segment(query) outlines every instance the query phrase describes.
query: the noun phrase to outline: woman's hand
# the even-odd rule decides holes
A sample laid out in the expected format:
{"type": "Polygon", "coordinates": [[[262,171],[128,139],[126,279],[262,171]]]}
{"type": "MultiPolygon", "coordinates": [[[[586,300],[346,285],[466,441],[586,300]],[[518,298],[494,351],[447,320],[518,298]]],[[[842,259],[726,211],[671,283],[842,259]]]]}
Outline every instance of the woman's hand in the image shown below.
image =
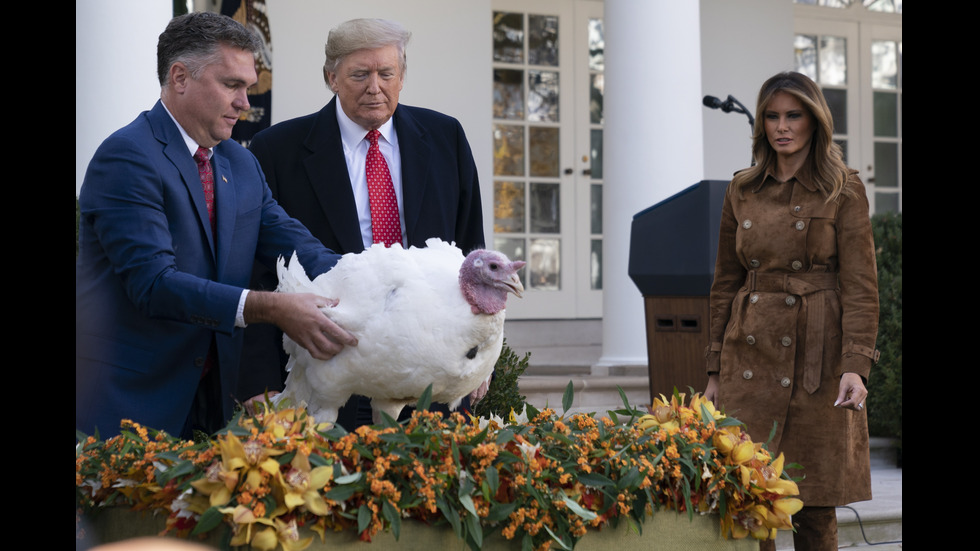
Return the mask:
{"type": "Polygon", "coordinates": [[[849,372],[843,374],[840,380],[839,393],[835,405],[837,407],[842,407],[858,411],[863,410],[868,392],[860,375],[849,372]]]}
{"type": "Polygon", "coordinates": [[[717,401],[719,386],[719,376],[716,372],[715,374],[709,374],[707,385],[703,393],[704,398],[714,403],[716,407],[718,406],[717,401]]]}

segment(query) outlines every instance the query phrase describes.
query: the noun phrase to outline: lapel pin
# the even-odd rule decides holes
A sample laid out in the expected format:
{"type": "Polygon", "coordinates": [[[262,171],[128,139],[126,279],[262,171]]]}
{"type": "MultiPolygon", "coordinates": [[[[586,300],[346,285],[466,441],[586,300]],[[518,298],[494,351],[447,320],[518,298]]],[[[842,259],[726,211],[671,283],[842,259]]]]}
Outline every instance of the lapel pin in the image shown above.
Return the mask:
{"type": "Polygon", "coordinates": [[[222,176],[222,180],[226,183],[227,183],[227,180],[225,176],[222,176]]]}

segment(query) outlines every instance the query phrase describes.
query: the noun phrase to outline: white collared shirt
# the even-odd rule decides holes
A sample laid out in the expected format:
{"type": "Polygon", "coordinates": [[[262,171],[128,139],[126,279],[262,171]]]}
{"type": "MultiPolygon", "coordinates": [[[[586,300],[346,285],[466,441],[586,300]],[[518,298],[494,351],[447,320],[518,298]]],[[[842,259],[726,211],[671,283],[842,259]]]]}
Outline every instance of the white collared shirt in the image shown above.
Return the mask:
{"type": "MultiPolygon", "coordinates": [[[[370,247],[373,242],[369,199],[365,173],[366,157],[370,144],[366,137],[368,131],[350,119],[343,110],[338,99],[336,103],[337,115],[346,162],[356,206],[362,239],[365,248],[370,247]]],[[[403,201],[403,191],[401,175],[401,161],[397,135],[394,128],[393,119],[389,119],[378,129],[382,136],[379,140],[379,149],[387,162],[398,204],[399,216],[402,232],[402,246],[406,245],[406,231],[403,201]]]]}
{"type": "MultiPolygon", "coordinates": [[[[174,117],[162,100],[161,104],[174,123],[177,127],[185,143],[192,158],[196,154],[199,144],[192,138],[188,134],[174,117]]],[[[245,327],[246,325],[244,318],[244,307],[249,289],[243,289],[241,294],[236,313],[235,327],[245,327]]],[[[213,148],[205,148],[208,150],[209,160],[213,155],[213,148]]]]}

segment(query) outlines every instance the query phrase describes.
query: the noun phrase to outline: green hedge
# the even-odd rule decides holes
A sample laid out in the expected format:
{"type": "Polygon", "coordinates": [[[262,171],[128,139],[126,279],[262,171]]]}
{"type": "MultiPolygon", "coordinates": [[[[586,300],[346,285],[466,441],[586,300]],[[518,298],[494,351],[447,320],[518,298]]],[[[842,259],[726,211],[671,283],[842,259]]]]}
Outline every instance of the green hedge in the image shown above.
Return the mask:
{"type": "Polygon", "coordinates": [[[901,213],[887,213],[872,217],[878,271],[880,310],[877,347],[880,352],[879,362],[872,370],[868,385],[869,394],[868,401],[869,429],[872,436],[895,437],[901,442],[902,434],[902,219],[901,213]]]}

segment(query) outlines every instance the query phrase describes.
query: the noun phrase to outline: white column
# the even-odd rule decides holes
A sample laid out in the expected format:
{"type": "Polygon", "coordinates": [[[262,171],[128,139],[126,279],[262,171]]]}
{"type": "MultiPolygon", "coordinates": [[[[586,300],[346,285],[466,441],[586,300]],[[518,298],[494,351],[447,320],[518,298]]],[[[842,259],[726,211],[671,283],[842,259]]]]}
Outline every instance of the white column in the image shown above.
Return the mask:
{"type": "Polygon", "coordinates": [[[668,0],[606,0],[604,14],[606,55],[604,113],[605,117],[604,231],[604,263],[603,352],[593,374],[602,374],[613,366],[648,365],[643,297],[628,275],[631,221],[634,214],[703,179],[702,105],[699,2],[668,0]]]}
{"type": "Polygon", "coordinates": [[[156,46],[158,37],[172,17],[172,4],[170,0],[135,1],[129,0],[76,0],[76,195],[80,188],[86,168],[97,147],[109,134],[133,120],[141,111],[149,109],[160,96],[160,86],[156,74],[156,46]]]}

